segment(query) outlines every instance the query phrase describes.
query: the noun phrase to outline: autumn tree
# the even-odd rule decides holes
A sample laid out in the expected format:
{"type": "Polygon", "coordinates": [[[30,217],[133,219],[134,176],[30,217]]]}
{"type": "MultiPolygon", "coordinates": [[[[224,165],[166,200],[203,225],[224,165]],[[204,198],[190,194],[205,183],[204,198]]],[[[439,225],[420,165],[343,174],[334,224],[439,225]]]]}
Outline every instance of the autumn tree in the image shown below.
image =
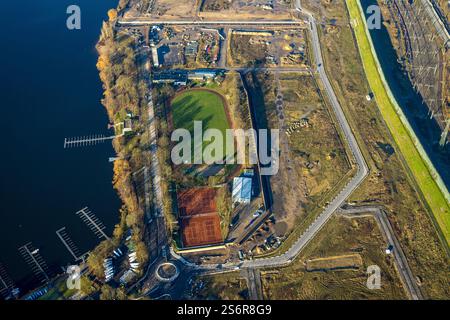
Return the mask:
{"type": "Polygon", "coordinates": [[[104,259],[113,251],[113,246],[112,242],[108,240],[105,240],[99,244],[95,249],[91,251],[87,260],[87,264],[90,270],[96,277],[100,278],[104,276],[104,269],[103,265],[104,259]]]}
{"type": "Polygon", "coordinates": [[[97,285],[86,276],[82,276],[80,279],[80,286],[81,290],[84,295],[90,295],[97,291],[98,289],[97,285]]]}
{"type": "Polygon", "coordinates": [[[125,8],[126,8],[126,7],[128,4],[130,0],[119,0],[118,9],[121,10],[125,8]]]}
{"type": "Polygon", "coordinates": [[[136,243],[136,257],[139,263],[143,266],[147,263],[149,258],[148,249],[144,242],[142,241],[140,241],[136,243]]]}
{"type": "Polygon", "coordinates": [[[116,300],[116,290],[109,285],[107,284],[106,284],[102,286],[101,290],[100,299],[103,300],[116,300]]]}
{"type": "Polygon", "coordinates": [[[109,21],[115,21],[117,18],[118,14],[116,9],[112,9],[108,10],[108,15],[109,21]]]}

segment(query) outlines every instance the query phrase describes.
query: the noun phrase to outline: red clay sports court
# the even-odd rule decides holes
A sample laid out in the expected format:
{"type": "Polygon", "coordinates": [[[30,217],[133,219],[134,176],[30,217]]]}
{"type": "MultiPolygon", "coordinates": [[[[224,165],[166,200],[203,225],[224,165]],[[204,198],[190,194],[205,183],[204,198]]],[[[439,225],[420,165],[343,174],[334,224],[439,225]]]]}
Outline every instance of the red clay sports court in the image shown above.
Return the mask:
{"type": "Polygon", "coordinates": [[[217,191],[215,188],[193,188],[184,190],[178,193],[177,197],[179,212],[179,217],[182,234],[182,239],[184,247],[192,247],[223,243],[220,225],[220,218],[218,214],[215,200],[217,191]]]}

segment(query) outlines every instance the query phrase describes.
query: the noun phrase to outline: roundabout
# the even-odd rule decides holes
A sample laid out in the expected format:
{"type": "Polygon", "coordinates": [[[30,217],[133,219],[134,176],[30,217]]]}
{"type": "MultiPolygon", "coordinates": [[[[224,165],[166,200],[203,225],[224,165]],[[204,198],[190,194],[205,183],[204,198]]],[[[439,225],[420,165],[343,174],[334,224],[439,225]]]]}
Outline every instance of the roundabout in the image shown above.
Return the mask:
{"type": "Polygon", "coordinates": [[[156,268],[155,275],[158,280],[164,282],[171,282],[175,280],[179,275],[179,271],[176,265],[170,262],[166,262],[162,263],[156,268]]]}

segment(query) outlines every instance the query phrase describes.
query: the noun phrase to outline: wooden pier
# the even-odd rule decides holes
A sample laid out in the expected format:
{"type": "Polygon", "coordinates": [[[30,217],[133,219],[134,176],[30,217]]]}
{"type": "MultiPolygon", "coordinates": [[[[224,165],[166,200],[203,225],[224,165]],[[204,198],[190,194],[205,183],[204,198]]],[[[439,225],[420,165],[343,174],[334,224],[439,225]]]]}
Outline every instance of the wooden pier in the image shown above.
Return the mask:
{"type": "Polygon", "coordinates": [[[76,261],[80,260],[82,257],[82,255],[80,255],[78,247],[75,244],[67,233],[66,229],[67,228],[63,227],[56,231],[57,236],[58,236],[66,248],[76,261]]]}
{"type": "Polygon", "coordinates": [[[89,136],[80,137],[66,138],[64,140],[64,148],[79,147],[96,145],[97,144],[102,143],[108,140],[112,140],[117,136],[115,135],[111,136],[97,135],[91,135],[89,136]]]}
{"type": "Polygon", "coordinates": [[[26,262],[30,267],[37,278],[42,282],[46,282],[50,280],[48,268],[46,263],[40,254],[38,249],[33,246],[31,242],[29,242],[18,249],[19,251],[26,262]]]}
{"type": "Polygon", "coordinates": [[[110,239],[103,230],[106,229],[106,228],[102,222],[95,216],[93,212],[92,213],[88,207],[86,207],[75,213],[81,218],[81,219],[94,233],[99,239],[103,238],[106,239],[110,240],[110,239]]]}

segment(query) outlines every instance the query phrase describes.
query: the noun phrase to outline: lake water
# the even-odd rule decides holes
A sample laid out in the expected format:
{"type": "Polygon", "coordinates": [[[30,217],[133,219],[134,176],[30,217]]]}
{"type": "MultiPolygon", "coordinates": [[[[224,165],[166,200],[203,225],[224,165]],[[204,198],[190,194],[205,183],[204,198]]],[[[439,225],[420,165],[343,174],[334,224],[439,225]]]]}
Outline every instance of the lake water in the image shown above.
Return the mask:
{"type": "Polygon", "coordinates": [[[2,121],[0,188],[0,261],[16,282],[25,287],[33,279],[31,271],[18,252],[19,247],[30,241],[39,249],[47,264],[58,268],[74,260],[54,232],[63,226],[83,253],[99,242],[90,230],[74,213],[87,205],[107,227],[106,231],[110,234],[118,218],[119,199],[112,187],[112,165],[107,161],[114,153],[110,142],[94,146],[69,149],[63,149],[64,138],[92,134],[111,134],[107,129],[108,118],[100,100],[102,96],[101,84],[96,67],[97,54],[94,47],[99,35],[102,21],[107,17],[107,10],[118,5],[116,0],[25,0],[2,2],[1,43],[0,57],[2,62],[0,85],[2,121]],[[81,30],[70,30],[66,28],[67,6],[77,4],[81,9],[81,30]]]}

